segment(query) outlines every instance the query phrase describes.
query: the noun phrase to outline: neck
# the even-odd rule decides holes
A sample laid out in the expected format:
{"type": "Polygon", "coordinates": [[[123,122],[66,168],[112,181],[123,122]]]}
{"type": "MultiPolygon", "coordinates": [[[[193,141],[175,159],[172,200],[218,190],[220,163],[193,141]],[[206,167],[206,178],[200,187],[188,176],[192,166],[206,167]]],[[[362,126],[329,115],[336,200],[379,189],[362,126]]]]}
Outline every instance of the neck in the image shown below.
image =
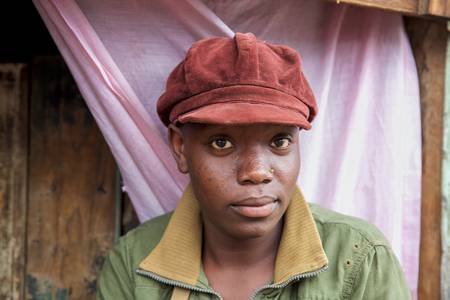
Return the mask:
{"type": "Polygon", "coordinates": [[[203,223],[203,244],[202,259],[204,264],[213,264],[220,268],[235,267],[250,267],[265,264],[275,264],[275,260],[281,236],[283,224],[282,220],[269,232],[263,236],[259,237],[245,239],[235,238],[225,233],[210,223],[204,220],[203,223]]]}

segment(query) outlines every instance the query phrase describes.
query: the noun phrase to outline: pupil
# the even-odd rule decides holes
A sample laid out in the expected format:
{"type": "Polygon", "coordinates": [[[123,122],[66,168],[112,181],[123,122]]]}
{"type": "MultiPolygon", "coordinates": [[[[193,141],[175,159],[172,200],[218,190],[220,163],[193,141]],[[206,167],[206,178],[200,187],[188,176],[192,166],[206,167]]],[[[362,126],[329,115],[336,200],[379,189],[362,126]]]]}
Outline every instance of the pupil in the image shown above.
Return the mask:
{"type": "Polygon", "coordinates": [[[283,139],[279,139],[275,141],[276,146],[279,147],[283,146],[284,142],[284,140],[283,139]]]}
{"type": "Polygon", "coordinates": [[[217,146],[221,148],[225,147],[226,143],[227,142],[223,139],[218,139],[216,142],[217,146]]]}

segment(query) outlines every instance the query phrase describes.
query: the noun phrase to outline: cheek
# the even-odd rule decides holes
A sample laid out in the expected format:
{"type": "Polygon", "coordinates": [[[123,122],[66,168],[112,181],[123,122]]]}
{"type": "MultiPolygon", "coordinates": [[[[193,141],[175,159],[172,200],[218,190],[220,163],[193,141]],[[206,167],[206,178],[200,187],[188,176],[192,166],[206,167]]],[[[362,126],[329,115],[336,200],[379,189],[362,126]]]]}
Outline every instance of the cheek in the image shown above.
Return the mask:
{"type": "MultiPolygon", "coordinates": [[[[221,202],[221,199],[226,199],[229,194],[231,188],[230,187],[235,178],[233,166],[234,165],[233,160],[222,157],[212,157],[204,154],[202,155],[192,156],[188,162],[190,179],[196,193],[197,198],[201,202],[209,201],[207,199],[215,199],[216,202],[221,202]]],[[[201,154],[199,151],[197,154],[201,154]]]]}
{"type": "Polygon", "coordinates": [[[203,190],[214,190],[219,183],[217,179],[217,174],[222,173],[219,167],[206,163],[193,164],[190,168],[189,172],[191,181],[198,189],[203,190]]]}
{"type": "Polygon", "coordinates": [[[297,151],[292,150],[289,154],[284,156],[280,156],[276,158],[276,163],[279,170],[282,170],[282,172],[287,174],[298,173],[300,166],[300,156],[298,151],[297,151]]]}
{"type": "Polygon", "coordinates": [[[295,187],[299,173],[300,169],[300,156],[298,151],[290,153],[289,155],[277,158],[274,163],[274,167],[276,168],[278,176],[278,180],[284,187],[289,189],[289,191],[295,187]]]}
{"type": "Polygon", "coordinates": [[[287,168],[286,167],[286,172],[288,173],[290,178],[291,178],[295,183],[299,174],[300,168],[300,157],[298,153],[297,151],[297,153],[290,161],[287,168]]]}

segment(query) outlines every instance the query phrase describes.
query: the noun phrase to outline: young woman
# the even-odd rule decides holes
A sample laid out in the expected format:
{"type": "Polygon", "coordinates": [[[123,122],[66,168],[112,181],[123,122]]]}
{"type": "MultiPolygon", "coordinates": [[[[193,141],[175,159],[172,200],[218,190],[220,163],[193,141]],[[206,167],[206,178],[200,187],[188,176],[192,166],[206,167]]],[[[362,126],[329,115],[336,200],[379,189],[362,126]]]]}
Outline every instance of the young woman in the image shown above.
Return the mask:
{"type": "Polygon", "coordinates": [[[189,174],[191,181],[174,212],[148,221],[126,235],[108,255],[99,280],[98,299],[397,299],[410,299],[409,293],[399,264],[383,235],[373,226],[361,220],[341,215],[305,202],[296,184],[300,168],[299,145],[299,133],[301,129],[309,129],[317,110],[313,94],[301,70],[299,55],[290,47],[270,44],[256,39],[254,35],[237,33],[234,38],[210,38],[195,43],[188,52],[186,57],[169,76],[165,92],[158,101],[158,113],[169,131],[169,142],[180,172],[189,174]]]}

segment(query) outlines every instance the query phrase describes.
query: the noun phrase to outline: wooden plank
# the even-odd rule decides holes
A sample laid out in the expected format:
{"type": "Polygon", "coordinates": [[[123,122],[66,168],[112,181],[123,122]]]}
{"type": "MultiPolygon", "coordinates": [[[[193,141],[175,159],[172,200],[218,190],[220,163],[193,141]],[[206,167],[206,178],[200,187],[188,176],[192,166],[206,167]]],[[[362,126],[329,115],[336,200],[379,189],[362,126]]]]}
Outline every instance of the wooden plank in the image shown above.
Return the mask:
{"type": "Polygon", "coordinates": [[[0,64],[0,71],[0,299],[18,300],[23,298],[23,289],[25,254],[26,195],[27,179],[27,152],[28,120],[27,97],[28,86],[26,66],[22,64],[0,64]]]}
{"type": "Polygon", "coordinates": [[[342,3],[374,8],[398,12],[409,15],[420,16],[432,16],[450,18],[450,0],[328,0],[338,3],[342,3]]]}
{"type": "Polygon", "coordinates": [[[439,16],[450,17],[450,0],[428,0],[428,9],[427,13],[431,15],[439,16]]]}
{"type": "Polygon", "coordinates": [[[96,280],[104,260],[104,256],[111,247],[114,237],[114,212],[115,166],[113,158],[62,59],[58,57],[42,57],[35,60],[32,65],[30,107],[29,210],[27,233],[27,275],[26,279],[27,299],[94,299],[96,291],[96,280]]]}
{"type": "Polygon", "coordinates": [[[351,4],[368,7],[399,12],[403,13],[412,14],[417,14],[418,0],[331,0],[337,3],[342,3],[351,4]]]}
{"type": "Polygon", "coordinates": [[[132,204],[130,199],[127,193],[122,193],[122,211],[121,230],[121,234],[123,235],[127,233],[129,231],[137,227],[140,223],[137,217],[137,215],[132,204]]]}
{"type": "Polygon", "coordinates": [[[406,23],[417,65],[420,81],[422,129],[422,202],[420,260],[419,283],[419,299],[428,300],[440,299],[441,221],[441,174],[442,152],[443,120],[445,58],[446,54],[446,40],[447,34],[445,22],[430,21],[413,18],[409,18],[406,23]]]}
{"type": "Polygon", "coordinates": [[[444,124],[443,144],[444,154],[442,165],[443,172],[442,177],[442,248],[441,283],[441,289],[442,299],[450,299],[450,32],[447,35],[447,46],[446,67],[445,90],[444,124]]]}

